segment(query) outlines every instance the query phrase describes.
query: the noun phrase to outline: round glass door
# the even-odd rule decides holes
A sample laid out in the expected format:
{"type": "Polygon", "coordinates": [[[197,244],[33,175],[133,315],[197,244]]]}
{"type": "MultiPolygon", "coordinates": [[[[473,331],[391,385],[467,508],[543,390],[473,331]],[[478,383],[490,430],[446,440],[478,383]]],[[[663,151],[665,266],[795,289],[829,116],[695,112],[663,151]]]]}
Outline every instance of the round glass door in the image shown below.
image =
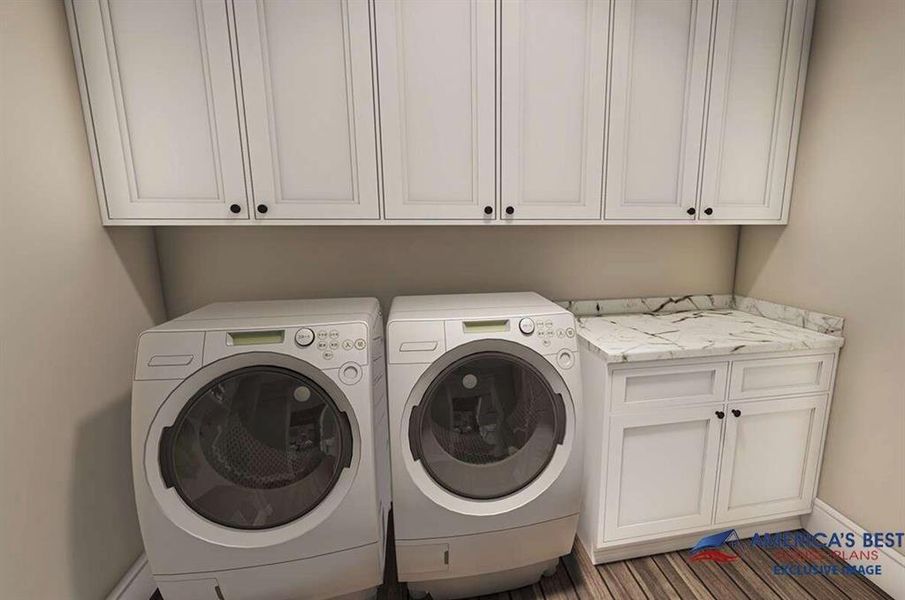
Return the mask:
{"type": "Polygon", "coordinates": [[[452,493],[470,499],[493,499],[509,495],[525,487],[538,477],[552,458],[558,444],[562,443],[565,430],[565,411],[562,396],[554,392],[549,383],[537,369],[521,358],[501,352],[479,352],[459,359],[442,371],[428,387],[421,402],[414,407],[409,425],[409,439],[414,458],[420,461],[433,480],[452,493]]]}
{"type": "Polygon", "coordinates": [[[226,373],[199,390],[186,404],[171,427],[164,427],[159,448],[159,462],[165,486],[173,488],[191,509],[207,519],[221,525],[244,530],[272,528],[294,521],[314,509],[329,493],[352,458],[352,433],[347,415],[341,411],[324,389],[309,378],[289,369],[269,366],[251,366],[226,373]]]}

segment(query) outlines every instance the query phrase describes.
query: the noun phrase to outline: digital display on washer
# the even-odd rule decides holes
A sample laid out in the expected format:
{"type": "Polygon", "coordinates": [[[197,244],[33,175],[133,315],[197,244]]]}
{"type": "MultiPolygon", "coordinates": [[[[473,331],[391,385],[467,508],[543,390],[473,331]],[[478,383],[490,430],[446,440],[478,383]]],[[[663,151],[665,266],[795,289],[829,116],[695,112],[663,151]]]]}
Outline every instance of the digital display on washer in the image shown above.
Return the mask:
{"type": "Polygon", "coordinates": [[[272,344],[281,344],[284,340],[284,330],[274,330],[270,331],[227,332],[228,342],[229,345],[238,346],[272,344]]]}
{"type": "Polygon", "coordinates": [[[509,331],[509,322],[508,318],[503,320],[466,321],[463,322],[463,328],[465,333],[499,333],[509,331]]]}

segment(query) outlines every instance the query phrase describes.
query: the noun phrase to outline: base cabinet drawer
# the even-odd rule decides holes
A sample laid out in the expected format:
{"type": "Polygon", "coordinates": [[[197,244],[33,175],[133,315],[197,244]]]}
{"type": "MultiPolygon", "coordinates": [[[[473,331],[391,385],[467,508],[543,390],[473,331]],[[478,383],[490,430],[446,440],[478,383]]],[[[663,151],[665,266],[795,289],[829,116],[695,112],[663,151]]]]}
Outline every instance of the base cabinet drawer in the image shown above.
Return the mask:
{"type": "Polygon", "coordinates": [[[658,410],[655,414],[613,416],[611,422],[604,510],[604,538],[608,541],[669,532],[707,525],[711,522],[718,460],[720,432],[722,421],[711,407],[658,410]]]}
{"type": "Polygon", "coordinates": [[[612,374],[612,407],[614,413],[646,411],[660,408],[698,404],[724,402],[729,366],[727,362],[714,363],[674,366],[661,366],[637,368],[616,368],[612,374]]]}
{"type": "Polygon", "coordinates": [[[824,392],[829,390],[834,363],[834,354],[817,355],[770,359],[741,360],[732,362],[729,392],[729,400],[824,392]]]}
{"type": "Polygon", "coordinates": [[[828,400],[826,394],[799,398],[729,403],[727,412],[717,495],[716,522],[720,523],[808,510],[813,500],[819,460],[822,447],[825,416],[828,400]]]}

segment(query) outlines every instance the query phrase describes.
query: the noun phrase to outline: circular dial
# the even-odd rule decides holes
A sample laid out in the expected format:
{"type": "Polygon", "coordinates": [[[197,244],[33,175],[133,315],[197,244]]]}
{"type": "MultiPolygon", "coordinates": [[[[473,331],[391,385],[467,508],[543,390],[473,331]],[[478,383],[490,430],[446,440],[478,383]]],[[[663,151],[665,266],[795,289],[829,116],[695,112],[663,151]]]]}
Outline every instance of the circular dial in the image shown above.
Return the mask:
{"type": "Polygon", "coordinates": [[[567,369],[571,368],[575,364],[574,355],[568,350],[561,350],[557,356],[557,362],[562,368],[567,369]]]}
{"type": "Polygon", "coordinates": [[[315,339],[315,335],[313,331],[309,328],[302,328],[297,331],[295,336],[295,340],[297,344],[301,347],[308,347],[313,343],[315,339]]]}

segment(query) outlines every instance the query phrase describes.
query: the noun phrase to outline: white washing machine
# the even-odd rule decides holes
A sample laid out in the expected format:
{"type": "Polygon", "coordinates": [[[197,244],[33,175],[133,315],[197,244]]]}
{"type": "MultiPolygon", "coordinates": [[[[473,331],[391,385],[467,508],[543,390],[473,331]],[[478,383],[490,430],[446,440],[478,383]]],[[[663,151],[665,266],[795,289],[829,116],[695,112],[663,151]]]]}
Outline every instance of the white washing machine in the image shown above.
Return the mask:
{"type": "Polygon", "coordinates": [[[580,505],[583,452],[581,438],[581,380],[573,314],[532,292],[468,295],[403,297],[394,299],[387,326],[387,348],[394,514],[398,575],[415,598],[430,593],[436,599],[482,595],[531,584],[556,568],[559,556],[571,552],[580,505]]]}
{"type": "Polygon", "coordinates": [[[132,446],[135,491],[140,524],[152,573],[165,600],[288,600],[370,596],[382,580],[387,516],[390,506],[389,462],[383,329],[377,300],[359,299],[216,303],[142,333],[139,339],[133,391],[132,446]]]}

